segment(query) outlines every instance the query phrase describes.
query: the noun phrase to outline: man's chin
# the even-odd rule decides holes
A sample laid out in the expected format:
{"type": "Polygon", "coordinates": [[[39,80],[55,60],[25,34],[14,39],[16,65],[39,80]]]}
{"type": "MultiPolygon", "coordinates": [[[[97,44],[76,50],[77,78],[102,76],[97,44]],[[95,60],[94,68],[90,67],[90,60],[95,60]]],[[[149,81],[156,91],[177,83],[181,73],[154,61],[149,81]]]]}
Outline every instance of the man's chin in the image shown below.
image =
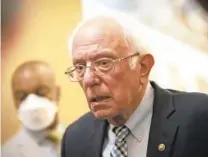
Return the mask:
{"type": "Polygon", "coordinates": [[[95,117],[95,118],[100,119],[109,119],[111,116],[112,115],[108,112],[107,111],[99,110],[100,111],[92,112],[95,117]]]}
{"type": "Polygon", "coordinates": [[[108,122],[116,126],[116,125],[120,125],[125,123],[126,121],[126,119],[122,116],[119,114],[115,114],[114,112],[100,111],[95,111],[97,112],[93,112],[93,114],[95,117],[95,118],[103,120],[107,120],[108,122]]]}

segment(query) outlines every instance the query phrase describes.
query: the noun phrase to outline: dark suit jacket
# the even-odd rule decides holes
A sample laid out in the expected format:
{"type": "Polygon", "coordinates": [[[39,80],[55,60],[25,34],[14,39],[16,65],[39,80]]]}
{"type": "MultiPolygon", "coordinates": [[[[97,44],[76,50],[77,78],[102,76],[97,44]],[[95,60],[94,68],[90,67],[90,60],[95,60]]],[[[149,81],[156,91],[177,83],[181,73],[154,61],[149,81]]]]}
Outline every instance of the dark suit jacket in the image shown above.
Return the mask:
{"type": "MultiPolygon", "coordinates": [[[[147,157],[208,157],[208,95],[200,93],[189,93],[170,90],[166,90],[161,88],[155,83],[151,82],[155,92],[154,98],[153,113],[149,137],[147,152],[147,157]],[[165,150],[163,151],[158,151],[158,145],[162,143],[166,145],[165,150]]],[[[104,120],[100,120],[96,119],[91,113],[87,113],[68,127],[64,135],[62,142],[62,157],[102,157],[102,148],[105,136],[106,136],[108,123],[104,120]]]]}

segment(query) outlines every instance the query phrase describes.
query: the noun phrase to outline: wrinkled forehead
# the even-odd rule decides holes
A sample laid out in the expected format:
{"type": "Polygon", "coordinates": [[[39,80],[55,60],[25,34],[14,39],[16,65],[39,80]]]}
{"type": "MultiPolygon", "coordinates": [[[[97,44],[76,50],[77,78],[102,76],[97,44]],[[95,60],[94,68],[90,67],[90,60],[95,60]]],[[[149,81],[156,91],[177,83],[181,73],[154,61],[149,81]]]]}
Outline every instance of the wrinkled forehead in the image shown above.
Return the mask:
{"type": "Polygon", "coordinates": [[[98,18],[92,19],[83,24],[74,37],[74,39],[72,45],[72,56],[85,52],[91,52],[95,53],[101,51],[103,50],[101,49],[111,49],[112,51],[116,51],[119,49],[123,49],[127,47],[127,44],[123,29],[119,23],[115,20],[110,18],[105,17],[102,17],[98,18]]]}

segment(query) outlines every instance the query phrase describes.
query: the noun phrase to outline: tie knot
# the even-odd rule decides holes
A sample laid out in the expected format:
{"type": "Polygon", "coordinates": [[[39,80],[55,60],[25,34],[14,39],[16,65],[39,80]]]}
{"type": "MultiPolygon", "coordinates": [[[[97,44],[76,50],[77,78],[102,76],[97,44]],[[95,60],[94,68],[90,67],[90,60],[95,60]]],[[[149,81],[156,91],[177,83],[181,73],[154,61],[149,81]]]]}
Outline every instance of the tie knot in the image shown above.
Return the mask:
{"type": "Polygon", "coordinates": [[[115,127],[114,127],[112,131],[115,133],[116,137],[116,142],[121,142],[126,138],[129,133],[130,130],[128,129],[129,128],[124,125],[121,126],[115,127]]]}

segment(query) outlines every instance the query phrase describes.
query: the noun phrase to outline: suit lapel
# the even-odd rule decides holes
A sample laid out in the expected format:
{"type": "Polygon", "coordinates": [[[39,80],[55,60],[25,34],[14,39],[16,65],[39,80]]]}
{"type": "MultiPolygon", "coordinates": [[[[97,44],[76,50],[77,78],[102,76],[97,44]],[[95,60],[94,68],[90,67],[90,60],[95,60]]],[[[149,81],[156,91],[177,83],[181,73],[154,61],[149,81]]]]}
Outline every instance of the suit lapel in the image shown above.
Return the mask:
{"type": "Polygon", "coordinates": [[[149,139],[147,151],[147,157],[156,157],[154,156],[161,157],[170,157],[171,153],[172,146],[174,141],[174,138],[176,135],[178,127],[178,124],[172,120],[172,116],[174,115],[175,110],[173,102],[172,94],[168,91],[160,88],[156,83],[152,82],[151,83],[155,92],[154,102],[153,109],[153,113],[151,125],[150,130],[149,139]],[[159,151],[158,147],[161,146],[163,150],[159,151]],[[165,145],[160,145],[163,144],[165,145]]]}
{"type": "Polygon", "coordinates": [[[102,155],[102,149],[105,137],[106,137],[107,129],[107,125],[108,125],[106,121],[104,120],[96,120],[95,118],[94,123],[94,127],[93,129],[95,130],[92,130],[92,134],[89,139],[89,143],[88,144],[83,152],[84,154],[81,156],[97,157],[101,157],[102,155]]]}

